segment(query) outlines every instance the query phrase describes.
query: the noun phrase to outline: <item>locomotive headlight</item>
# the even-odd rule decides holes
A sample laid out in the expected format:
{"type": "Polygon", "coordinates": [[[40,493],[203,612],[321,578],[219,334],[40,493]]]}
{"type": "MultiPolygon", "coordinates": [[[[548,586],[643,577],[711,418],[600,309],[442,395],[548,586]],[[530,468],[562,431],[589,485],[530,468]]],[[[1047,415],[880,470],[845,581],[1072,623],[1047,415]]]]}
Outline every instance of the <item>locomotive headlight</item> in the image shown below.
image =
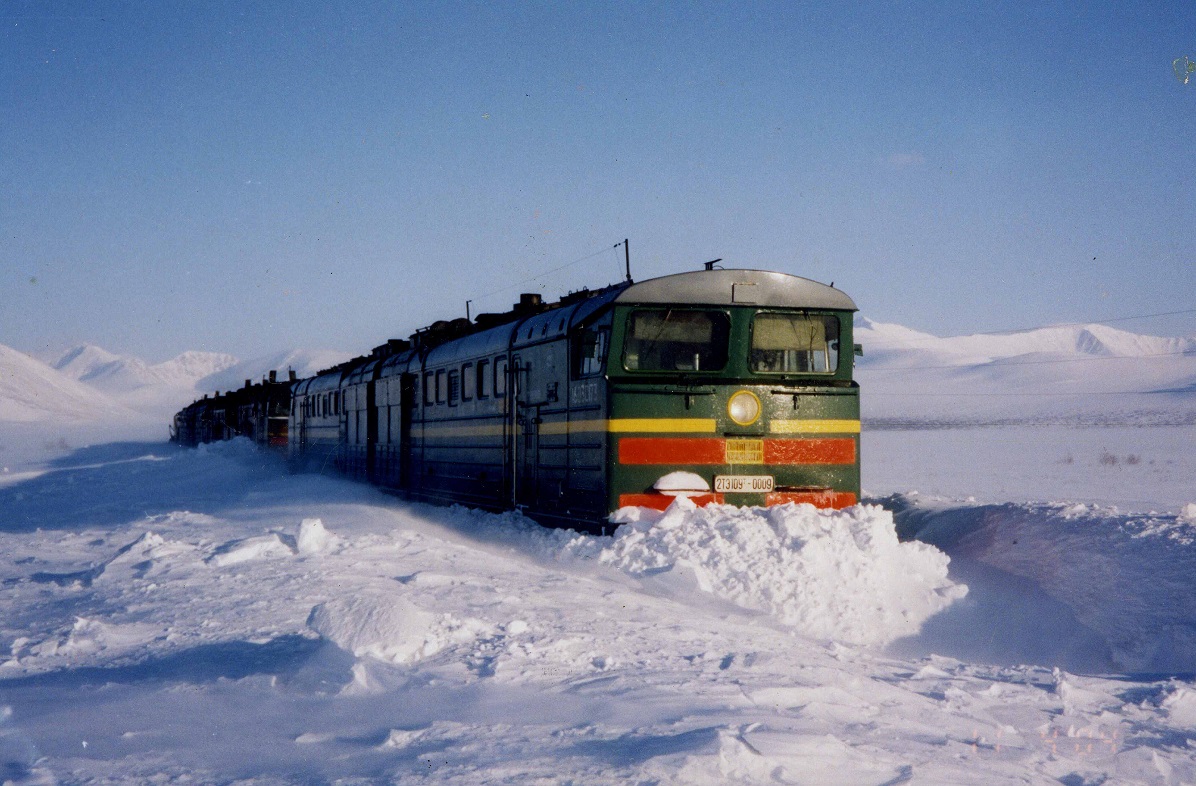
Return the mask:
{"type": "Polygon", "coordinates": [[[736,423],[743,426],[751,425],[758,419],[761,413],[761,402],[755,394],[746,390],[741,390],[732,395],[728,400],[727,411],[730,418],[736,423]]]}

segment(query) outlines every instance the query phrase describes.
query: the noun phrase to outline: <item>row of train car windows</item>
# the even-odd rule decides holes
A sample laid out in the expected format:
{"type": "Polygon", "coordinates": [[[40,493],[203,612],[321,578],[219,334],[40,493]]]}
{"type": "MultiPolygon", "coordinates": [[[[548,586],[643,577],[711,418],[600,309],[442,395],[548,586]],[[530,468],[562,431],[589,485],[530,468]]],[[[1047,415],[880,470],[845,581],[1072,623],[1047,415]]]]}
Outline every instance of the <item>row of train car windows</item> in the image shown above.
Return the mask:
{"type": "Polygon", "coordinates": [[[306,396],[297,405],[293,403],[293,408],[298,408],[305,417],[315,417],[335,415],[339,415],[344,408],[343,393],[339,391],[334,391],[330,393],[318,396],[306,396]]]}
{"type": "Polygon", "coordinates": [[[497,357],[494,361],[488,360],[464,363],[460,368],[426,371],[423,375],[423,401],[425,406],[444,404],[455,407],[458,403],[491,398],[501,398],[506,395],[507,381],[507,359],[497,357]]]}
{"type": "MultiPolygon", "coordinates": [[[[467,362],[456,368],[423,372],[423,402],[425,406],[444,405],[455,406],[463,402],[506,397],[508,365],[506,357],[467,362]]],[[[573,373],[575,378],[594,376],[603,373],[609,341],[609,328],[604,327],[586,329],[574,343],[573,356],[573,373]]],[[[295,405],[306,417],[337,416],[347,409],[343,391],[333,391],[325,394],[307,396],[295,405]]]]}

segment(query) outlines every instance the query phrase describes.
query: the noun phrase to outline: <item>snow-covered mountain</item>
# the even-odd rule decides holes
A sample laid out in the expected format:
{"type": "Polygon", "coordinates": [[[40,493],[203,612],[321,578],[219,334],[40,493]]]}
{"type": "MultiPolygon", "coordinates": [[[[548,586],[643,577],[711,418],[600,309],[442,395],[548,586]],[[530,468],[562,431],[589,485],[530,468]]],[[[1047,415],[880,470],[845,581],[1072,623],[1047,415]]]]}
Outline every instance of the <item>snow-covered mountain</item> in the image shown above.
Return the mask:
{"type": "Polygon", "coordinates": [[[291,349],[235,363],[197,380],[195,388],[204,392],[240,388],[247,379],[256,382],[267,376],[271,370],[278,371],[278,379],[286,379],[289,370],[293,370],[299,378],[307,377],[351,358],[354,354],[332,350],[313,350],[291,349]]]}
{"type": "Polygon", "coordinates": [[[0,345],[0,420],[24,422],[57,419],[77,421],[132,414],[102,392],[57,371],[38,360],[4,345],[0,345]]]}
{"type": "Polygon", "coordinates": [[[149,385],[163,385],[193,389],[198,380],[227,368],[238,361],[234,356],[222,353],[193,351],[185,352],[170,360],[151,365],[138,358],[119,356],[93,345],[81,345],[66,352],[50,365],[71,378],[112,394],[125,394],[149,385]]]}
{"type": "Polygon", "coordinates": [[[258,381],[266,377],[271,370],[277,370],[280,379],[285,379],[289,370],[294,370],[299,377],[308,376],[352,357],[351,353],[328,350],[286,350],[248,360],[240,360],[231,354],[202,351],[187,351],[165,362],[149,364],[139,358],[117,355],[95,345],[80,345],[55,358],[50,365],[66,380],[84,385],[134,410],[159,418],[166,418],[201,394],[240,388],[246,380],[258,381]]]}
{"type": "Polygon", "coordinates": [[[863,389],[864,416],[875,420],[903,419],[990,422],[1087,422],[1094,418],[1127,423],[1196,422],[1196,338],[1171,338],[1136,334],[1103,325],[1067,325],[1003,334],[982,334],[941,338],[898,325],[856,317],[855,342],[864,345],[858,376],[863,389]]]}
{"type": "Polygon", "coordinates": [[[861,365],[866,367],[887,364],[892,362],[917,363],[927,358],[959,365],[976,365],[1032,355],[1159,358],[1196,353],[1196,338],[1159,337],[1137,334],[1099,324],[1053,326],[1009,333],[938,337],[899,325],[876,322],[858,315],[855,327],[856,342],[865,344],[867,353],[861,365]]]}

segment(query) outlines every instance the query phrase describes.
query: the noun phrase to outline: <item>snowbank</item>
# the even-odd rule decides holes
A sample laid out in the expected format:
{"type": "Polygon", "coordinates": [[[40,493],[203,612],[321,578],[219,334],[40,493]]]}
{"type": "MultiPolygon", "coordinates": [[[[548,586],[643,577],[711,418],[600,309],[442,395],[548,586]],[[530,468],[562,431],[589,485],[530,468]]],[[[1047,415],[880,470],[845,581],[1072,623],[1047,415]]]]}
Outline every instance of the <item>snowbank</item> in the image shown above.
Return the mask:
{"type": "Polygon", "coordinates": [[[323,637],[358,658],[367,657],[395,664],[410,664],[432,655],[449,646],[470,642],[488,629],[485,624],[473,619],[459,619],[449,614],[438,615],[424,610],[407,600],[390,593],[378,593],[331,600],[314,607],[308,619],[308,626],[323,637]]]}
{"type": "Polygon", "coordinates": [[[714,505],[702,508],[681,497],[663,513],[628,507],[616,513],[616,520],[629,522],[618,529],[598,559],[635,575],[675,570],[690,571],[700,589],[748,608],[766,611],[805,635],[857,644],[879,645],[917,632],[924,621],[966,594],[967,588],[947,579],[948,556],[923,543],[899,543],[891,514],[877,506],[858,506],[842,511],[819,510],[809,505],[787,505],[766,509],[748,509],[714,505]]]}
{"type": "Polygon", "coordinates": [[[980,563],[1031,584],[1066,606],[1079,622],[1105,641],[1115,668],[1137,673],[1190,673],[1196,669],[1196,586],[1191,579],[1196,569],[1196,525],[1183,514],[1126,514],[1113,507],[1073,503],[966,505],[911,496],[894,496],[885,503],[893,509],[902,534],[929,543],[958,559],[960,565],[980,563]]]}

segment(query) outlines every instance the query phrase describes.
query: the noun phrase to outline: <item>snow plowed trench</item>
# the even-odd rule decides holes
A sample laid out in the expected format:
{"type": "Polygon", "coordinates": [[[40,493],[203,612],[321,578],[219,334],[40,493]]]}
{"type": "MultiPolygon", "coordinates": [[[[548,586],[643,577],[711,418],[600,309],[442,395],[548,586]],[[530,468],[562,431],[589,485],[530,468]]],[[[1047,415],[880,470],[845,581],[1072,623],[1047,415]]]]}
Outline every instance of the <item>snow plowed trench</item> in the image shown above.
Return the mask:
{"type": "Polygon", "coordinates": [[[1134,673],[1196,673],[1196,516],[1196,505],[1188,505],[1178,514],[1126,514],[1115,507],[1073,503],[965,505],[939,500],[923,500],[915,495],[891,497],[885,504],[894,510],[899,532],[905,538],[914,538],[937,547],[957,561],[987,566],[1019,581],[1027,588],[1063,605],[1107,649],[1108,669],[1134,673]]]}

